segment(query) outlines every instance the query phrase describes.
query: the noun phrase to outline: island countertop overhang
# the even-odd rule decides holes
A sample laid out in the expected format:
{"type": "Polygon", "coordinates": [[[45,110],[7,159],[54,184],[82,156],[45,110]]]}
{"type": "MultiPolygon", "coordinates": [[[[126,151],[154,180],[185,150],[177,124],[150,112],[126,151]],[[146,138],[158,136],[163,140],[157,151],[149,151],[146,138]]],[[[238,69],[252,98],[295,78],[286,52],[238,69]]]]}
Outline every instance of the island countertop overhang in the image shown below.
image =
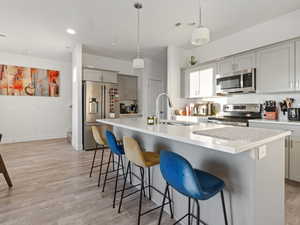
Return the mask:
{"type": "Polygon", "coordinates": [[[204,122],[190,126],[176,126],[164,124],[154,125],[147,125],[146,118],[121,118],[117,119],[98,119],[97,122],[121,128],[135,131],[151,135],[185,143],[202,147],[217,151],[235,154],[250,150],[287,136],[291,135],[290,131],[273,130],[258,128],[234,127],[204,122]],[[225,138],[215,137],[211,135],[201,135],[193,133],[199,130],[202,134],[206,132],[209,133],[214,130],[219,135],[223,133],[225,138]],[[228,130],[230,134],[233,138],[228,138],[228,130]]]}

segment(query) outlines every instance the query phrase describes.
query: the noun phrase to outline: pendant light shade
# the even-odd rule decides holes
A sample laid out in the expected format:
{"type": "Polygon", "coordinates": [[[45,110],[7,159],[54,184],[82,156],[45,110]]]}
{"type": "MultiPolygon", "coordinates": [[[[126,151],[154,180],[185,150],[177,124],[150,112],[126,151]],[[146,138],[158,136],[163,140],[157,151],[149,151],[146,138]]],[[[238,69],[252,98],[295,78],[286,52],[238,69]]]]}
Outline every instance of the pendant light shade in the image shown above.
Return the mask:
{"type": "Polygon", "coordinates": [[[204,27],[198,27],[193,30],[191,42],[192,44],[198,46],[208,43],[210,40],[210,32],[208,28],[204,27]]]}
{"type": "Polygon", "coordinates": [[[210,30],[202,25],[202,10],[200,0],[199,1],[199,23],[198,27],[193,30],[191,41],[192,44],[198,46],[208,43],[210,40],[210,30]]]}
{"type": "Polygon", "coordinates": [[[145,64],[144,63],[144,59],[140,57],[140,9],[142,9],[142,4],[140,3],[135,3],[133,7],[137,9],[137,56],[133,61],[132,65],[134,69],[143,69],[145,64]]]}
{"type": "Polygon", "coordinates": [[[144,67],[144,59],[140,58],[136,58],[134,59],[133,60],[133,65],[132,65],[134,69],[143,69],[144,67]]]}

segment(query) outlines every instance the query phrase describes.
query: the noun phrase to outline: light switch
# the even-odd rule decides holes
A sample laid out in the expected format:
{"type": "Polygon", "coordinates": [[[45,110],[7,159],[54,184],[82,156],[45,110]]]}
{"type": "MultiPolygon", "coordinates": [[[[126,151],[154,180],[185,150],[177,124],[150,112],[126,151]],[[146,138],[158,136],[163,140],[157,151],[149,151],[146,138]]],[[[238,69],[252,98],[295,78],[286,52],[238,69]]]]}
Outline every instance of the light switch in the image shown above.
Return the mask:
{"type": "Polygon", "coordinates": [[[258,149],[258,160],[260,160],[266,157],[267,153],[267,149],[266,145],[262,145],[264,146],[260,146],[258,149]]]}

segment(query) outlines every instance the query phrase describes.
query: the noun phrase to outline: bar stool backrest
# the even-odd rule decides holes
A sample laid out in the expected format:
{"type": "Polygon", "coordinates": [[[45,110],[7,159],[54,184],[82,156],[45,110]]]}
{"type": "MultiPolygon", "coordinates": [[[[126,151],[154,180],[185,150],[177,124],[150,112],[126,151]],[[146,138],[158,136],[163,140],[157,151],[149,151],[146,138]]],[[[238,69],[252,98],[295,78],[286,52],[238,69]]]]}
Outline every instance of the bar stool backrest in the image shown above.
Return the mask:
{"type": "Polygon", "coordinates": [[[124,149],[126,157],[132,162],[137,165],[142,167],[146,167],[146,162],[139,144],[138,144],[136,140],[130,137],[126,136],[124,136],[123,139],[124,149]]]}
{"type": "Polygon", "coordinates": [[[107,130],[106,131],[106,137],[108,144],[109,147],[113,153],[118,155],[122,155],[124,154],[124,150],[122,146],[118,144],[114,134],[111,131],[107,130]]]}
{"type": "Polygon", "coordinates": [[[111,130],[112,128],[104,126],[92,126],[92,132],[95,142],[100,145],[107,145],[106,137],[105,136],[105,132],[107,129],[111,130]]]}
{"type": "Polygon", "coordinates": [[[185,195],[190,197],[197,198],[202,193],[202,189],[200,184],[197,178],[194,170],[190,163],[186,159],[179,155],[175,153],[167,151],[160,151],[160,169],[163,176],[167,183],[169,184],[179,192],[185,195]]]}

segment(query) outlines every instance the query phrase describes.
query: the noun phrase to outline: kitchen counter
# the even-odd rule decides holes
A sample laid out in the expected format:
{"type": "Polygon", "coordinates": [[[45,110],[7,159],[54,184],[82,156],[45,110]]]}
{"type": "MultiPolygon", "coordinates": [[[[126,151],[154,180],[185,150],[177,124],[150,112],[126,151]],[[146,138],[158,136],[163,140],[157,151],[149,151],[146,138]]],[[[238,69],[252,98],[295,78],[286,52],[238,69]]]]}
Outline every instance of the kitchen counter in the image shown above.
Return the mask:
{"type": "Polygon", "coordinates": [[[255,119],[253,120],[249,120],[249,123],[262,123],[273,124],[271,123],[276,124],[291,125],[295,125],[300,126],[300,121],[296,121],[282,120],[273,120],[259,119],[255,119]]]}
{"type": "Polygon", "coordinates": [[[257,128],[234,127],[204,122],[189,126],[183,126],[162,124],[158,125],[147,125],[145,118],[137,118],[125,119],[101,119],[96,121],[99,122],[111,125],[117,127],[119,127],[136,131],[185,143],[199,146],[211,149],[212,150],[220,151],[234,154],[249,150],[284,137],[290,135],[290,131],[273,130],[257,128]]]}
{"type": "MultiPolygon", "coordinates": [[[[115,134],[120,138],[127,136],[134,137],[144,150],[158,152],[167,150],[180,154],[190,162],[194,168],[206,171],[224,180],[225,184],[225,200],[229,225],[263,225],[267,224],[278,225],[284,225],[284,162],[285,136],[289,135],[290,131],[283,131],[266,129],[228,126],[202,122],[188,126],[189,124],[174,125],[174,121],[164,121],[170,124],[147,125],[145,118],[123,118],[118,119],[110,119],[98,120],[98,122],[114,126],[115,134]]],[[[224,221],[219,194],[208,201],[200,201],[201,219],[208,224],[224,224],[224,221]]],[[[187,199],[171,188],[171,194],[174,205],[174,215],[176,219],[181,218],[187,209],[187,199]]],[[[151,168],[152,172],[151,183],[162,192],[166,186],[160,172],[159,165],[151,168]]],[[[161,204],[161,196],[152,191],[152,201],[161,204]]],[[[138,168],[134,166],[133,171],[138,174],[138,168]]],[[[182,224],[188,224],[186,219],[182,224]]]]}

